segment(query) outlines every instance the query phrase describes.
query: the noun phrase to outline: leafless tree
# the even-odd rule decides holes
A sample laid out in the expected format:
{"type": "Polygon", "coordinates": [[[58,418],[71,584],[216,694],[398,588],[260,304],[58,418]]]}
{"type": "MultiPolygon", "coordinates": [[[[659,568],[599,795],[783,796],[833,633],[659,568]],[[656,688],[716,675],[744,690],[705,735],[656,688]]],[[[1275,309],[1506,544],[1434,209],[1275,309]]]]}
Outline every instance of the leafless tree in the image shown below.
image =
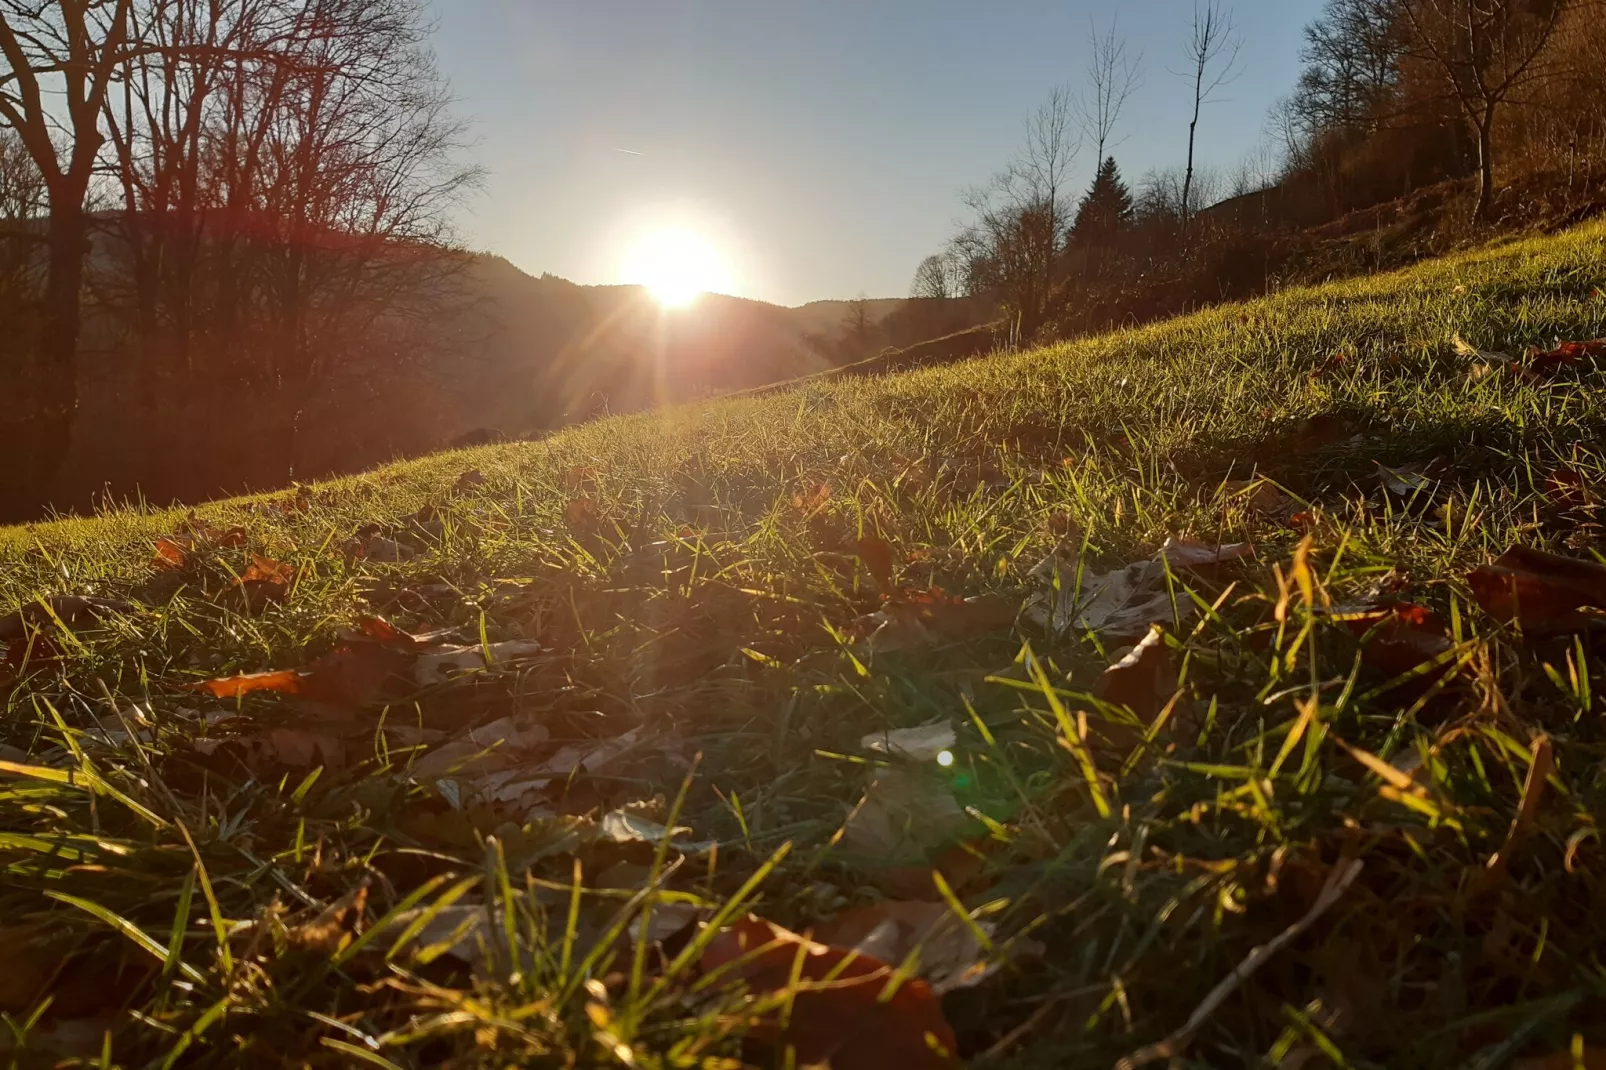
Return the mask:
{"type": "Polygon", "coordinates": [[[1239,56],[1243,41],[1235,28],[1231,12],[1219,6],[1217,0],[1206,0],[1205,6],[1195,8],[1186,50],[1187,65],[1183,73],[1192,84],[1192,112],[1189,125],[1187,159],[1181,202],[1185,216],[1192,215],[1196,136],[1203,106],[1211,101],[1217,91],[1240,75],[1239,56]]]}
{"type": "Polygon", "coordinates": [[[1084,88],[1076,106],[1078,118],[1085,136],[1096,145],[1096,161],[1103,162],[1114,130],[1129,98],[1141,85],[1142,54],[1128,55],[1126,40],[1118,35],[1116,20],[1112,19],[1109,29],[1101,34],[1095,24],[1090,23],[1088,42],[1090,55],[1084,88]]]}
{"type": "Polygon", "coordinates": [[[1062,244],[1074,213],[1075,198],[1070,187],[1071,175],[1081,147],[1072,94],[1062,88],[1054,90],[1046,101],[1025,121],[1023,146],[1013,162],[988,185],[968,192],[964,201],[973,213],[973,221],[955,241],[966,266],[967,291],[998,293],[1006,309],[1016,317],[1022,334],[1030,337],[1045,320],[1062,244]]]}
{"type": "Polygon", "coordinates": [[[1543,55],[1556,27],[1574,0],[1551,0],[1538,5],[1513,0],[1404,0],[1403,9],[1409,29],[1409,53],[1432,67],[1476,135],[1479,190],[1475,217],[1486,220],[1492,206],[1496,121],[1504,106],[1519,99],[1521,92],[1549,74],[1543,55]]]}
{"type": "Polygon", "coordinates": [[[82,285],[88,226],[85,204],[103,141],[99,121],[104,101],[119,66],[131,46],[128,33],[132,0],[0,0],[0,123],[13,130],[42,177],[49,204],[46,277],[41,305],[41,338],[11,360],[18,381],[0,416],[0,449],[7,457],[0,476],[0,501],[37,498],[66,458],[77,401],[77,355],[82,285]]]}
{"type": "Polygon", "coordinates": [[[911,286],[910,296],[914,298],[949,299],[963,296],[963,274],[957,251],[950,247],[942,252],[925,257],[918,267],[911,286]]]}

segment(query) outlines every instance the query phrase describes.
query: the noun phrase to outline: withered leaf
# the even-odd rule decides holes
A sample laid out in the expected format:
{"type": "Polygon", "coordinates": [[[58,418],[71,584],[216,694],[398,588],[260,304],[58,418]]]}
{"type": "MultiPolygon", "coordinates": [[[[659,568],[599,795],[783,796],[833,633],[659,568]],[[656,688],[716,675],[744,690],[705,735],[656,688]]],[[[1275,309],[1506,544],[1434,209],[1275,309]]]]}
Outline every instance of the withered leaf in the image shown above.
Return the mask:
{"type": "Polygon", "coordinates": [[[892,586],[895,557],[894,549],[888,541],[876,535],[867,535],[859,538],[857,545],[857,551],[860,561],[875,580],[879,588],[884,591],[890,590],[892,586]]]}
{"type": "Polygon", "coordinates": [[[1100,697],[1112,704],[1129,708],[1145,724],[1152,722],[1176,691],[1177,675],[1173,666],[1163,630],[1158,627],[1152,627],[1143,640],[1120,660],[1104,671],[1100,686],[1100,697]]]}
{"type": "Polygon", "coordinates": [[[887,998],[883,998],[895,969],[879,959],[818,943],[759,918],[748,915],[711,940],[699,961],[704,974],[724,968],[724,976],[743,983],[755,997],[789,993],[790,1013],[784,1018],[775,1010],[761,1017],[750,1038],[795,1049],[797,1065],[829,1065],[837,1070],[922,1070],[957,1067],[957,1039],[944,1017],[939,999],[925,980],[907,979],[887,998]]]}
{"type": "Polygon", "coordinates": [[[1466,577],[1479,606],[1498,620],[1518,623],[1525,631],[1542,635],[1578,630],[1601,616],[1596,610],[1606,609],[1606,565],[1514,545],[1489,565],[1480,566],[1466,577]]]}

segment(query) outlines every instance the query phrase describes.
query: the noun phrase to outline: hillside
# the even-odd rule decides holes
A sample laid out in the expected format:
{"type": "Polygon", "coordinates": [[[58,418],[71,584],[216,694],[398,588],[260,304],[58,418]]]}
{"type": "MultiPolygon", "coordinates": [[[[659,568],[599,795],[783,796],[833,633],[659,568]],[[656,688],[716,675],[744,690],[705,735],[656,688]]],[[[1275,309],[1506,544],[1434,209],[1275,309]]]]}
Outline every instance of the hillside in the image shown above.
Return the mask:
{"type": "MultiPolygon", "coordinates": [[[[710,294],[686,309],[663,310],[636,286],[581,286],[553,276],[531,277],[501,258],[485,255],[470,259],[453,280],[439,316],[407,332],[404,341],[360,358],[336,352],[290,433],[278,405],[241,402],[256,393],[234,379],[197,384],[187,392],[153,390],[149,369],[116,308],[91,304],[72,452],[52,503],[61,510],[87,510],[103,498],[193,501],[352,471],[440,448],[464,433],[487,428],[518,438],[603,414],[627,412],[805,376],[868,355],[846,340],[845,302],[819,302],[796,309],[710,294]]],[[[117,292],[112,238],[102,237],[96,260],[100,291],[117,292]]],[[[869,302],[872,351],[884,344],[879,327],[904,301],[869,302]]],[[[942,334],[947,320],[937,316],[931,334],[942,334]]]]}
{"type": "Polygon", "coordinates": [[[536,442],[433,455],[319,486],[180,512],[126,512],[0,532],[10,717],[0,723],[0,916],[9,956],[0,995],[20,1064],[314,1065],[756,1065],[1094,1067],[1155,1065],[1590,1066],[1606,1048],[1598,944],[1606,738],[1598,718],[1606,411],[1601,379],[1606,335],[1606,223],[1056,346],[879,378],[821,378],[792,389],[595,421],[536,442]]]}

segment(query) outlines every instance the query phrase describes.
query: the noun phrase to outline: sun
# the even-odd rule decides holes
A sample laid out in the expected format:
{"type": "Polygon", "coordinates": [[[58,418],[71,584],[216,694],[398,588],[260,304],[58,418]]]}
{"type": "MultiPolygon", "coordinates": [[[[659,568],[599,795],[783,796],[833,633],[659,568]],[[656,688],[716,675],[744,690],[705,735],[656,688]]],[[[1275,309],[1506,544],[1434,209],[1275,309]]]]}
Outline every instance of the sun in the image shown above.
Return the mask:
{"type": "Polygon", "coordinates": [[[713,244],[703,234],[689,228],[668,227],[650,231],[639,237],[626,255],[624,266],[625,282],[644,286],[658,303],[669,308],[686,307],[704,292],[721,292],[730,290],[730,273],[725,261],[713,244]]]}

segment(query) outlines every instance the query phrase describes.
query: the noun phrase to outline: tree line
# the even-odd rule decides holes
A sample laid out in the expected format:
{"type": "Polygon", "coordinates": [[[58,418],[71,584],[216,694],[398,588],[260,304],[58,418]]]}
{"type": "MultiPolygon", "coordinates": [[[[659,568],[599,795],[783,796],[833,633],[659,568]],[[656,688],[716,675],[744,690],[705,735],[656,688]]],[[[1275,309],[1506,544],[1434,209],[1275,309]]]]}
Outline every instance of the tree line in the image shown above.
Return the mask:
{"type": "Polygon", "coordinates": [[[1025,122],[1019,151],[990,181],[963,194],[968,220],[940,251],[920,262],[911,287],[911,297],[985,300],[1014,339],[1044,339],[1172,313],[1209,301],[1244,297],[1269,287],[1294,244],[1273,235],[1316,226],[1451,179],[1470,185],[1467,227],[1474,231],[1498,223],[1500,180],[1521,174],[1586,195],[1606,183],[1606,97],[1595,82],[1606,35],[1596,0],[1330,0],[1303,33],[1300,76],[1289,95],[1270,106],[1261,145],[1227,174],[1200,164],[1196,148],[1213,100],[1243,71],[1242,37],[1222,0],[1201,0],[1167,68],[1185,96],[1189,119],[1176,168],[1154,170],[1129,185],[1116,161],[1125,106],[1145,76],[1144,57],[1132,51],[1115,24],[1090,31],[1081,80],[1055,89],[1025,122]]]}
{"type": "Polygon", "coordinates": [[[44,499],[71,446],[86,352],[115,348],[129,383],[129,405],[226,423],[240,407],[271,413],[291,457],[299,417],[321,390],[407,356],[442,303],[459,299],[453,281],[464,264],[449,229],[450,210],[480,176],[458,162],[464,134],[427,46],[430,26],[417,0],[0,0],[0,311],[8,327],[0,341],[0,455],[0,508],[25,511],[44,499]]]}

